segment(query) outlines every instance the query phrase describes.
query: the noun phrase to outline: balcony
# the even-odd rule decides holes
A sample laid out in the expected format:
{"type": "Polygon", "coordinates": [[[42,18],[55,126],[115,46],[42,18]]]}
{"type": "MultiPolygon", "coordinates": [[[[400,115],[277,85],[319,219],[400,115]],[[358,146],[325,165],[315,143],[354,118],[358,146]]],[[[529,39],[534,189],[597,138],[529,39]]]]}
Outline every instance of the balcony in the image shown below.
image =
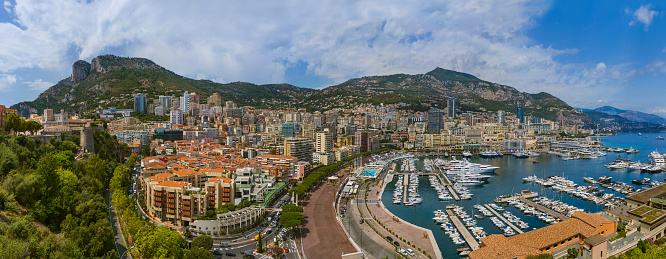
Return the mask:
{"type": "Polygon", "coordinates": [[[182,210],[187,211],[191,210],[191,207],[189,206],[184,206],[183,205],[182,210]]]}
{"type": "Polygon", "coordinates": [[[154,193],[155,197],[161,197],[162,196],[162,192],[158,191],[157,191],[155,192],[154,193]]]}
{"type": "Polygon", "coordinates": [[[188,200],[185,200],[181,203],[184,205],[188,206],[192,203],[188,200]]]}
{"type": "Polygon", "coordinates": [[[182,212],[182,216],[186,217],[190,217],[191,215],[191,213],[189,212],[182,212]]]}

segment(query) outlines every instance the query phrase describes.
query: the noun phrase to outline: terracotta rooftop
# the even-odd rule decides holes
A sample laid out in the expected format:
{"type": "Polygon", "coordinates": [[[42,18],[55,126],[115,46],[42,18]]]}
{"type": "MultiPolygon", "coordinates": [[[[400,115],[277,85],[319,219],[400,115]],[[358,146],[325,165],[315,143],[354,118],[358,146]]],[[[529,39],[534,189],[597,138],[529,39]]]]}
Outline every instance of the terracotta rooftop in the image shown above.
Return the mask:
{"type": "Polygon", "coordinates": [[[209,182],[215,182],[220,181],[224,182],[229,183],[233,180],[229,178],[219,177],[216,177],[209,179],[208,183],[209,182]]]}
{"type": "Polygon", "coordinates": [[[581,220],[589,225],[593,227],[599,227],[603,225],[601,224],[610,224],[614,222],[598,214],[594,213],[587,213],[580,211],[573,213],[571,217],[576,218],[581,220]]]}
{"type": "Polygon", "coordinates": [[[187,185],[188,184],[187,182],[177,181],[163,181],[163,182],[156,184],[159,186],[176,187],[183,187],[187,185]]]}
{"type": "Polygon", "coordinates": [[[471,252],[469,255],[470,258],[475,259],[498,258],[507,259],[519,257],[519,256],[536,255],[541,253],[541,251],[537,249],[530,247],[517,244],[511,241],[503,235],[499,234],[494,234],[482,239],[485,246],[477,250],[471,252]]]}
{"type": "Polygon", "coordinates": [[[559,223],[548,226],[510,237],[508,238],[513,242],[523,245],[539,249],[544,249],[561,241],[577,235],[580,233],[585,237],[589,237],[593,235],[596,229],[578,219],[572,218],[573,219],[568,219],[559,223]]]}

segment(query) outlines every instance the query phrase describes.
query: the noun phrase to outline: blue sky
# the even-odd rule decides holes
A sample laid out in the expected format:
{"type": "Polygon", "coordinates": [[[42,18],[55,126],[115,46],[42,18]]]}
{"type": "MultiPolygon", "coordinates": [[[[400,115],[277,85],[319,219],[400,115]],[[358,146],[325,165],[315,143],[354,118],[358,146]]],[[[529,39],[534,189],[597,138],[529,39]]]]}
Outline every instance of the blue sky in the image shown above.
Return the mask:
{"type": "Polygon", "coordinates": [[[574,107],[593,108],[606,105],[652,113],[666,117],[665,87],[666,71],[666,5],[659,1],[538,1],[516,0],[494,1],[461,0],[439,1],[311,1],[299,0],[277,1],[208,1],[194,4],[190,1],[122,0],[80,1],[8,0],[0,11],[0,80],[0,103],[8,105],[33,99],[44,90],[69,75],[72,63],[80,59],[89,61],[97,55],[108,54],[148,58],[181,75],[220,82],[288,83],[303,87],[319,88],[343,82],[352,77],[401,73],[424,73],[439,67],[470,73],[489,81],[509,85],[530,93],[548,92],[563,99],[574,107]]]}

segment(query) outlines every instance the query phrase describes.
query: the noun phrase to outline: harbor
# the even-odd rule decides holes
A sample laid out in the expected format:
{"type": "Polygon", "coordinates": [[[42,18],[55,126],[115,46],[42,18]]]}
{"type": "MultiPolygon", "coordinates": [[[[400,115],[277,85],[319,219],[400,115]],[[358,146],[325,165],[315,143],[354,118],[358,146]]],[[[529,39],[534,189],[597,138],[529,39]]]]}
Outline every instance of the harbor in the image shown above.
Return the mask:
{"type": "MultiPolygon", "coordinates": [[[[564,160],[556,155],[543,153],[536,157],[524,159],[509,155],[489,157],[472,156],[468,159],[470,163],[485,164],[500,168],[487,175],[491,177],[477,185],[469,185],[463,186],[469,194],[457,200],[449,193],[455,184],[452,172],[441,171],[436,175],[426,170],[426,160],[436,161],[438,156],[422,157],[415,157],[414,168],[419,174],[418,192],[423,201],[408,207],[402,204],[391,204],[395,184],[401,174],[396,174],[391,181],[386,180],[386,190],[383,195],[384,204],[389,211],[401,219],[421,227],[431,229],[444,258],[459,258],[459,249],[471,248],[465,239],[462,244],[456,244],[442,228],[440,223],[433,221],[432,216],[433,211],[442,210],[454,204],[469,212],[474,211],[474,205],[494,203],[496,198],[518,193],[525,189],[531,191],[527,200],[539,197],[547,197],[550,202],[557,201],[588,212],[598,212],[616,202],[620,202],[629,192],[627,186],[633,186],[636,191],[652,185],[638,185],[633,182],[643,183],[644,178],[649,178],[650,183],[654,181],[664,182],[664,174],[649,173],[636,170],[609,170],[604,166],[616,158],[615,153],[593,159],[564,160]],[[585,199],[569,193],[534,183],[524,182],[522,179],[536,174],[541,179],[556,176],[565,178],[576,184],[575,190],[583,186],[585,191],[594,192],[588,186],[597,187],[597,191],[602,190],[603,194],[593,196],[606,201],[598,204],[591,199],[585,199]],[[612,177],[609,182],[599,184],[597,180],[603,176],[612,177]],[[591,178],[596,182],[588,182],[583,178],[591,178]],[[439,199],[448,197],[442,194],[450,195],[452,199],[439,199]],[[434,178],[429,183],[428,178],[434,178]],[[434,186],[439,186],[437,190],[434,186]]],[[[530,226],[524,230],[514,223],[514,226],[524,232],[545,227],[566,217],[566,213],[561,213],[540,204],[537,206],[519,199],[517,201],[524,204],[525,211],[514,205],[505,207],[504,210],[519,218],[530,226]],[[550,210],[553,214],[542,212],[541,208],[550,210]]],[[[657,148],[666,151],[666,146],[653,146],[634,142],[635,135],[624,134],[605,138],[609,146],[637,149],[641,152],[626,154],[622,156],[635,161],[648,161],[647,156],[657,148]]],[[[487,235],[496,234],[506,234],[504,229],[508,228],[519,235],[515,228],[511,227],[493,213],[490,217],[486,216],[482,219],[476,218],[476,227],[483,227],[487,235]]],[[[444,160],[453,160],[453,157],[444,158],[438,157],[444,160]]],[[[565,208],[563,204],[554,208],[565,208]]],[[[462,161],[462,156],[454,159],[462,161]]],[[[503,212],[495,211],[501,215],[503,212]]],[[[436,173],[438,168],[433,168],[436,173]]]]}

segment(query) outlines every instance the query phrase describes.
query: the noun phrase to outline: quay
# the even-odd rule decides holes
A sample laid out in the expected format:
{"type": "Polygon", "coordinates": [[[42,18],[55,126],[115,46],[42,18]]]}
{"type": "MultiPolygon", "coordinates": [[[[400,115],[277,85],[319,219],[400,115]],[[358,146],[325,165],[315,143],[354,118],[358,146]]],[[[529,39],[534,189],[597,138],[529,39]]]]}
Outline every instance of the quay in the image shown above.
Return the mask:
{"type": "Polygon", "coordinates": [[[513,223],[509,221],[503,216],[494,210],[490,205],[486,204],[484,206],[497,217],[501,220],[508,226],[510,227],[515,231],[520,234],[524,233],[520,228],[516,227],[513,223]]]}
{"type": "Polygon", "coordinates": [[[553,210],[545,207],[525,198],[520,197],[520,200],[525,203],[541,211],[554,217],[558,218],[563,221],[569,219],[567,216],[553,210]]]}
{"type": "Polygon", "coordinates": [[[450,209],[446,209],[447,213],[452,222],[456,227],[461,235],[470,247],[472,250],[476,250],[480,248],[479,244],[460,220],[450,209]]]}

